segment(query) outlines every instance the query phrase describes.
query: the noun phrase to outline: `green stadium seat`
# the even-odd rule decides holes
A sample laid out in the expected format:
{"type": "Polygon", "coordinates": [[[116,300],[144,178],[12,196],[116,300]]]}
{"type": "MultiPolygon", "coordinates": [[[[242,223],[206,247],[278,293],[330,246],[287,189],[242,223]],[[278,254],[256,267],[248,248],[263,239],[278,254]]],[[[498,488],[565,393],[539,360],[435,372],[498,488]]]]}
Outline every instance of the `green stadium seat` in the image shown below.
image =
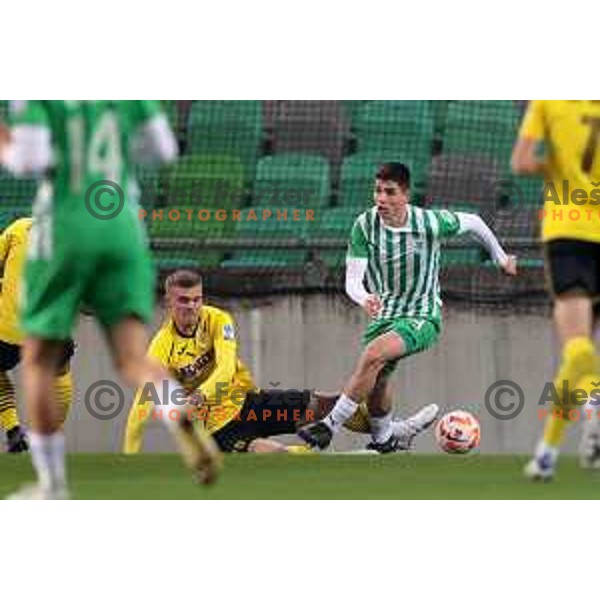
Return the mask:
{"type": "MultiPolygon", "coordinates": [[[[381,163],[395,161],[404,163],[413,171],[412,162],[399,153],[393,154],[358,153],[345,159],[342,166],[340,188],[340,205],[356,207],[365,209],[373,205],[374,185],[375,174],[381,163]]],[[[411,187],[414,192],[414,176],[411,187]]]]}
{"type": "Polygon", "coordinates": [[[176,210],[172,208],[163,208],[163,220],[152,219],[150,212],[145,220],[151,240],[182,240],[182,246],[172,250],[165,250],[153,251],[161,267],[165,269],[170,258],[176,261],[194,261],[196,265],[209,266],[216,266],[220,264],[224,253],[219,249],[190,249],[185,247],[185,239],[196,239],[209,238],[220,239],[225,236],[229,221],[218,221],[213,214],[205,222],[198,219],[198,206],[182,206],[177,208],[180,216],[179,220],[173,220],[177,218],[177,213],[172,213],[173,219],[169,219],[169,210],[176,210]],[[193,210],[192,217],[189,221],[187,209],[193,210]]]}
{"type": "Polygon", "coordinates": [[[431,155],[434,121],[429,101],[372,101],[365,104],[357,120],[355,129],[358,142],[358,151],[382,155],[395,155],[409,161],[412,165],[416,188],[420,191],[426,179],[431,155]]]}
{"type": "Polygon", "coordinates": [[[224,155],[189,155],[181,158],[169,169],[164,178],[164,191],[167,198],[167,204],[174,206],[181,204],[228,209],[240,206],[243,202],[245,194],[244,183],[244,167],[236,157],[224,155]]]}
{"type": "MultiPolygon", "coordinates": [[[[304,239],[307,235],[309,223],[303,218],[297,221],[291,219],[292,212],[297,207],[288,207],[287,220],[277,220],[274,216],[262,221],[259,210],[253,209],[246,209],[242,211],[240,221],[236,222],[235,237],[241,239],[252,239],[267,242],[272,239],[286,239],[291,241],[304,239]],[[247,220],[249,214],[254,214],[258,216],[257,220],[247,220]]],[[[273,268],[288,267],[298,267],[304,264],[306,257],[306,250],[302,248],[261,248],[236,251],[231,258],[223,261],[222,266],[228,268],[269,267],[273,268]]],[[[265,207],[265,209],[270,208],[275,216],[280,206],[265,207]]],[[[304,218],[304,210],[300,207],[300,214],[304,218]]]]}
{"type": "Polygon", "coordinates": [[[263,119],[261,101],[195,101],[190,110],[188,132],[188,151],[197,154],[218,154],[236,156],[244,166],[244,172],[249,182],[253,179],[257,159],[261,150],[263,138],[263,119]]]}
{"type": "Polygon", "coordinates": [[[254,188],[254,202],[259,205],[280,207],[297,206],[307,207],[326,206],[329,200],[330,192],[330,168],[328,163],[323,157],[309,154],[281,154],[261,158],[257,166],[257,173],[254,188]]]}
{"type": "Polygon", "coordinates": [[[366,100],[344,100],[340,101],[348,119],[350,123],[351,128],[354,129],[359,118],[362,110],[364,106],[367,102],[366,100]]]}
{"type": "Polygon", "coordinates": [[[330,238],[340,238],[345,239],[349,238],[352,227],[357,217],[362,211],[361,207],[345,206],[343,207],[336,207],[323,210],[315,220],[314,227],[309,227],[309,233],[311,238],[319,237],[330,238]]]}
{"type": "Polygon", "coordinates": [[[443,149],[445,153],[473,153],[482,154],[499,159],[504,167],[509,162],[512,148],[517,134],[519,123],[519,112],[512,101],[452,101],[448,103],[443,140],[443,149]]]}
{"type": "Polygon", "coordinates": [[[38,186],[38,181],[34,179],[19,178],[15,178],[7,173],[0,170],[0,205],[4,206],[17,205],[21,205],[32,202],[36,195],[38,186]]]}

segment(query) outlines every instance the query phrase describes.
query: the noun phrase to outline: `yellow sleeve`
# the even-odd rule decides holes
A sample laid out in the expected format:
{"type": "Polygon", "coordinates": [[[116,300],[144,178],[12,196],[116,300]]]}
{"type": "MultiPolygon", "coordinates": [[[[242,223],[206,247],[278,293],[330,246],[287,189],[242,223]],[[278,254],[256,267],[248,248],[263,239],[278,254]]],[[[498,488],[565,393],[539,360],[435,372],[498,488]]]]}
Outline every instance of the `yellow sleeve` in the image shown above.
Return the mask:
{"type": "Polygon", "coordinates": [[[214,403],[218,396],[222,396],[223,392],[223,385],[229,386],[236,372],[237,366],[237,343],[235,335],[235,325],[230,315],[226,313],[222,313],[215,321],[212,332],[216,368],[206,381],[201,384],[198,389],[203,395],[208,403],[214,403]]]}
{"type": "Polygon", "coordinates": [[[534,100],[530,101],[521,126],[519,134],[519,138],[531,139],[539,141],[544,141],[546,137],[545,100],[534,100]]]}
{"type": "Polygon", "coordinates": [[[9,249],[10,243],[9,241],[10,237],[10,227],[7,227],[0,235],[0,267],[4,263],[7,257],[9,249]]]}
{"type": "MultiPolygon", "coordinates": [[[[144,389],[137,389],[132,406],[129,413],[125,432],[123,452],[127,454],[139,453],[142,449],[144,432],[148,421],[152,415],[155,406],[151,399],[142,393],[144,389]]],[[[157,336],[153,339],[147,354],[156,359],[164,366],[168,368],[168,354],[164,341],[161,336],[157,336]]]]}

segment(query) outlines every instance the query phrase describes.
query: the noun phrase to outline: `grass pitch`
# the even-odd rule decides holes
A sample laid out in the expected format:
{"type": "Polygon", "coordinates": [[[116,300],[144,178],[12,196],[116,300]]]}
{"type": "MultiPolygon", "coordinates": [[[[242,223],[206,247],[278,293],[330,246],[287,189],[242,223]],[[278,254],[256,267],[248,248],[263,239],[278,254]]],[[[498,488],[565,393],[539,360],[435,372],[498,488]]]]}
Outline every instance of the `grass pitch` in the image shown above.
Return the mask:
{"type": "MultiPolygon", "coordinates": [[[[578,468],[575,457],[562,457],[556,481],[547,484],[526,482],[521,473],[527,457],[482,455],[464,456],[430,455],[288,455],[230,455],[226,457],[225,469],[219,482],[210,489],[195,485],[176,455],[151,455],[126,456],[113,454],[74,454],[67,457],[73,499],[597,499],[600,495],[600,473],[583,471],[578,468]]],[[[0,455],[0,498],[5,496],[34,477],[28,455],[0,455]]]]}

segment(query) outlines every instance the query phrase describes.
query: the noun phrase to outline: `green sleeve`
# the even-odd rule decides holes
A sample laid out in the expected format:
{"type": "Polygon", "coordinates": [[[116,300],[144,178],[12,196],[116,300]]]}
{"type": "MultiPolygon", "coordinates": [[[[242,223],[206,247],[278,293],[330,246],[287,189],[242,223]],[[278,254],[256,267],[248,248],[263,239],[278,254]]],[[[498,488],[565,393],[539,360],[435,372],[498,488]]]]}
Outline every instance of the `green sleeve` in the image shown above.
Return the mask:
{"type": "Polygon", "coordinates": [[[11,101],[9,112],[10,123],[12,126],[19,125],[42,125],[49,126],[49,116],[44,101],[34,101],[28,100],[26,101],[11,101]]]}
{"type": "Polygon", "coordinates": [[[458,216],[456,213],[449,210],[433,210],[432,212],[438,224],[438,232],[437,237],[441,239],[448,239],[460,234],[460,221],[458,216]]]}
{"type": "Polygon", "coordinates": [[[358,219],[356,220],[353,226],[347,252],[347,258],[368,258],[368,244],[363,230],[358,219]]]}

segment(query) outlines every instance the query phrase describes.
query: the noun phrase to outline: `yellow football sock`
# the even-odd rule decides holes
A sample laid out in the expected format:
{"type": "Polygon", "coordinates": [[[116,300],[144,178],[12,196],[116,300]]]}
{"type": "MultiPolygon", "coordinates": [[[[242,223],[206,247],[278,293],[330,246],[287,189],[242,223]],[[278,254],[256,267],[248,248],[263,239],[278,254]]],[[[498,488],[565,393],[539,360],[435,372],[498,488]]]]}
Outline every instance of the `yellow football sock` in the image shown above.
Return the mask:
{"type": "Polygon", "coordinates": [[[0,426],[6,431],[8,431],[19,425],[19,422],[15,397],[15,391],[12,383],[7,373],[0,371],[0,426]]]}
{"type": "Polygon", "coordinates": [[[564,382],[568,382],[570,392],[577,388],[582,379],[592,373],[600,373],[600,359],[591,339],[586,337],[580,337],[569,340],[564,346],[561,363],[554,384],[561,406],[555,406],[551,415],[547,418],[544,430],[543,441],[547,446],[559,447],[563,442],[566,428],[569,423],[569,409],[576,407],[570,405],[570,399],[563,397],[564,382]]]}
{"type": "Polygon", "coordinates": [[[56,399],[61,408],[62,422],[63,424],[66,420],[67,416],[73,400],[74,390],[73,380],[71,370],[66,373],[55,378],[55,389],[56,399]]]}

